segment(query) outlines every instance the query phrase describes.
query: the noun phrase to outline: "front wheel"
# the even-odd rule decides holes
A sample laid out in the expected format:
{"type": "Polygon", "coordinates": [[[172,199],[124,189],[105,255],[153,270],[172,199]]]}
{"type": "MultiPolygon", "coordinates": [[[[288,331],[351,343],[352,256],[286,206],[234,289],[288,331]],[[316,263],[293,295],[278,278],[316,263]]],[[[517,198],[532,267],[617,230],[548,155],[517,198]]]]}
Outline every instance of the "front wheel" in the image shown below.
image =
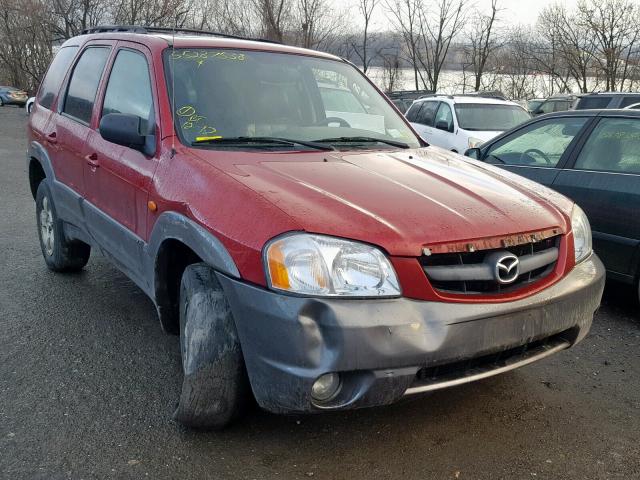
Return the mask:
{"type": "Polygon", "coordinates": [[[63,222],[58,218],[52,195],[46,181],[42,181],[38,187],[36,195],[36,211],[39,239],[42,252],[46,265],[50,270],[58,272],[69,272],[81,270],[88,262],[90,255],[90,246],[78,240],[70,240],[65,237],[63,229],[63,222]]]}
{"type": "Polygon", "coordinates": [[[180,325],[180,342],[184,376],[180,400],[174,415],[175,420],[189,427],[219,429],[225,427],[241,414],[249,397],[249,386],[239,339],[230,307],[213,270],[205,264],[199,263],[188,266],[183,273],[180,289],[179,309],[180,325]]]}

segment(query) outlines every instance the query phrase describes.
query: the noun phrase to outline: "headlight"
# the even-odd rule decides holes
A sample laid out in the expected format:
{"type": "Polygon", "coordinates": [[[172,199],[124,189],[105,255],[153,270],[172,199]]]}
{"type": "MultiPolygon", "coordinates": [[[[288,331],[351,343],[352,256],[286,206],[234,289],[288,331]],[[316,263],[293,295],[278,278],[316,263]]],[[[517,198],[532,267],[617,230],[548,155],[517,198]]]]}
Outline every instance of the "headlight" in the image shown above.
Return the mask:
{"type": "Polygon", "coordinates": [[[589,255],[592,251],[592,235],[590,225],[587,216],[580,207],[576,204],[573,208],[571,219],[572,228],[574,240],[575,262],[578,263],[589,255]]]}
{"type": "Polygon", "coordinates": [[[264,254],[268,281],[271,288],[304,295],[323,296],[381,297],[397,296],[401,293],[398,280],[391,263],[379,249],[362,243],[325,236],[300,233],[289,235],[271,241],[267,246],[264,254]]]}
{"type": "Polygon", "coordinates": [[[468,147],[471,148],[477,148],[481,146],[484,142],[484,140],[472,137],[471,136],[468,140],[468,147]]]}

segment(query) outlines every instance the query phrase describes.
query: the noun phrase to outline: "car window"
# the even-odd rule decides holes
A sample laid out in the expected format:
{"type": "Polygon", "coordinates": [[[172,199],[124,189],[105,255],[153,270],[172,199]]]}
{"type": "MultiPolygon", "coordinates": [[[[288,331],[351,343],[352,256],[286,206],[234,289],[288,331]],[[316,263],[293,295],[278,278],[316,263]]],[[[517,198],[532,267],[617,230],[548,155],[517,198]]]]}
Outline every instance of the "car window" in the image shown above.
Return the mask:
{"type": "Polygon", "coordinates": [[[90,121],[95,98],[104,67],[108,58],[110,49],[109,47],[88,47],[81,55],[74,68],[69,84],[63,110],[64,113],[80,121],[88,124],[90,121]]]}
{"type": "Polygon", "coordinates": [[[436,114],[435,121],[434,125],[436,125],[440,122],[446,122],[448,130],[453,130],[453,116],[452,111],[449,105],[445,102],[441,102],[436,114]]]}
{"type": "Polygon", "coordinates": [[[360,113],[366,113],[366,112],[362,105],[358,101],[354,94],[350,91],[346,89],[325,88],[321,86],[320,91],[324,105],[326,111],[360,113]]]}
{"type": "Polygon", "coordinates": [[[417,103],[413,103],[411,107],[409,109],[406,114],[406,118],[411,122],[416,122],[416,121],[418,117],[418,113],[423,105],[424,103],[425,102],[421,102],[417,103]]]}
{"type": "Polygon", "coordinates": [[[419,112],[415,121],[415,123],[421,124],[427,126],[433,126],[436,112],[440,102],[434,101],[424,101],[423,106],[419,112]]]}
{"type": "Polygon", "coordinates": [[[611,97],[598,95],[600,96],[587,97],[583,97],[579,102],[576,109],[602,109],[607,107],[611,101],[611,97]]]}
{"type": "Polygon", "coordinates": [[[620,103],[620,108],[624,108],[626,107],[637,103],[640,102],[640,96],[625,96],[622,100],[621,105],[620,103]]]}
{"type": "Polygon", "coordinates": [[[581,151],[574,168],[579,169],[605,171],[640,174],[640,119],[616,118],[603,118],[594,129],[581,151]]]}
{"type": "Polygon", "coordinates": [[[537,100],[531,100],[527,102],[527,107],[531,112],[537,111],[538,108],[542,105],[543,101],[537,100]]]}
{"type": "Polygon", "coordinates": [[[524,166],[555,167],[571,142],[580,131],[587,121],[587,117],[572,117],[568,118],[556,118],[534,123],[493,144],[486,154],[486,161],[502,164],[524,166]]]}
{"type": "MultiPolygon", "coordinates": [[[[203,148],[226,148],[220,145],[239,145],[215,140],[229,139],[241,141],[249,137],[274,137],[307,142],[341,143],[342,149],[383,148],[398,148],[384,142],[376,143],[376,139],[396,141],[415,147],[420,146],[420,141],[399,114],[358,69],[345,62],[311,56],[294,55],[283,53],[209,48],[193,49],[177,49],[166,49],[164,56],[166,73],[170,87],[175,86],[171,98],[175,124],[180,140],[188,145],[203,148]],[[324,105],[321,91],[323,87],[349,92],[364,109],[362,113],[329,111],[324,105]],[[354,138],[374,140],[347,141],[354,138]]],[[[291,149],[285,145],[272,147],[279,149],[291,149]]]]}
{"type": "Polygon", "coordinates": [[[461,129],[472,131],[506,131],[530,119],[531,115],[521,107],[516,105],[502,104],[476,103],[457,103],[455,107],[458,124],[461,129]]]}
{"type": "Polygon", "coordinates": [[[38,92],[38,103],[45,108],[50,109],[54,99],[60,90],[62,82],[70,65],[78,50],[78,46],[62,47],[52,61],[38,92]]]}
{"type": "Polygon", "coordinates": [[[554,108],[555,102],[549,101],[543,103],[539,109],[540,113],[549,113],[554,111],[554,108]]]}
{"type": "Polygon", "coordinates": [[[114,62],[108,82],[102,112],[102,117],[111,113],[131,114],[141,118],[141,133],[148,133],[148,123],[152,115],[153,107],[152,92],[148,65],[144,55],[130,50],[120,50],[114,62]]]}
{"type": "Polygon", "coordinates": [[[559,111],[564,111],[568,110],[568,102],[566,101],[554,101],[554,111],[558,112],[559,111]]]}

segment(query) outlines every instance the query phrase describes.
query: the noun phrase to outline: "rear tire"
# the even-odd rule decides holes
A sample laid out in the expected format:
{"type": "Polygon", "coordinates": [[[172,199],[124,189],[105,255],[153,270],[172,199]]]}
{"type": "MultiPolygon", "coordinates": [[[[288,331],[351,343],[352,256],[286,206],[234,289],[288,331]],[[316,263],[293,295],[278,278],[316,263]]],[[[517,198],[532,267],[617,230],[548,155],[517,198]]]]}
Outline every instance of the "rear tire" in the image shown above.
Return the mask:
{"type": "Polygon", "coordinates": [[[182,277],[180,289],[180,343],[184,376],[181,395],[178,406],[174,414],[174,419],[183,425],[194,428],[220,429],[228,425],[239,416],[244,409],[249,395],[249,386],[239,339],[229,304],[213,270],[205,264],[199,263],[187,266],[182,277]]]}
{"type": "Polygon", "coordinates": [[[64,236],[63,223],[58,217],[51,193],[47,184],[44,180],[39,183],[36,195],[36,210],[37,224],[40,244],[45,263],[50,270],[57,272],[71,272],[81,270],[88,262],[91,249],[89,245],[78,240],[69,240],[64,236]]]}

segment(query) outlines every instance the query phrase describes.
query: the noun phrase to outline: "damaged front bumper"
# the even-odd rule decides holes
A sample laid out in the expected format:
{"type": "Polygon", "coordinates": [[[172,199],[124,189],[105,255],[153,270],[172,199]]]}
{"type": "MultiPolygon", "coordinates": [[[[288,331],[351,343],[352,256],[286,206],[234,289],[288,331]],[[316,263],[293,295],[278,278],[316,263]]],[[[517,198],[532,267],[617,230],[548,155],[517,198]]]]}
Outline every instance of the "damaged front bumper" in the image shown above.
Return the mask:
{"type": "Polygon", "coordinates": [[[604,287],[605,270],[597,256],[593,255],[578,265],[560,281],[539,293],[518,301],[484,304],[429,302],[404,298],[367,300],[306,298],[284,295],[252,286],[225,276],[219,276],[234,315],[253,392],[259,404],[269,411],[280,413],[308,412],[389,404],[408,394],[438,389],[482,378],[525,365],[577,343],[588,333],[604,287]],[[339,372],[342,386],[336,396],[325,402],[313,401],[310,388],[319,376],[330,372],[339,372]]]}

